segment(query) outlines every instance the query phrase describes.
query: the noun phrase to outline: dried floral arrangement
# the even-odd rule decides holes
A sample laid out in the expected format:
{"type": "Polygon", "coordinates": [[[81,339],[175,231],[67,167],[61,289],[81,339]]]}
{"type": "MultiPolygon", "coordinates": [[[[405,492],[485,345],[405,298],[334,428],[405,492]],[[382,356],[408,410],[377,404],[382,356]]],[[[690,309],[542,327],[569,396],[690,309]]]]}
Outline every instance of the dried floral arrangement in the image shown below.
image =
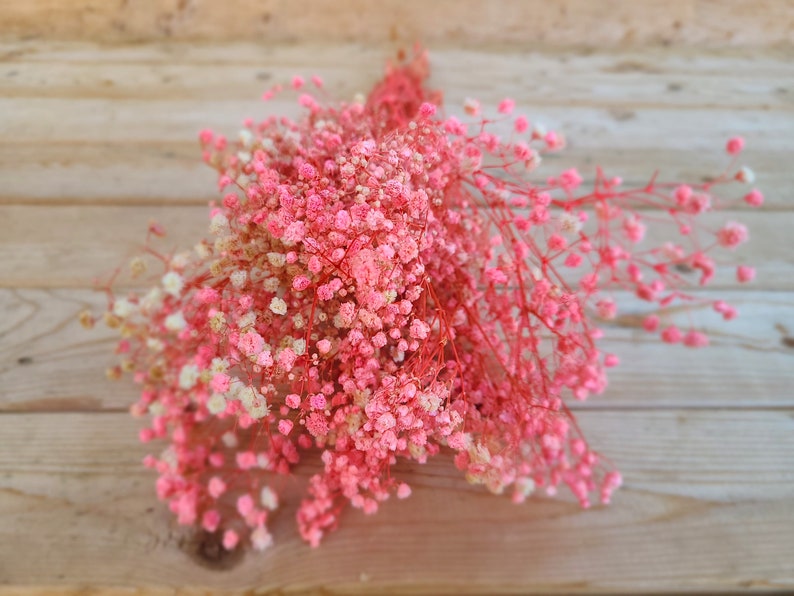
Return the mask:
{"type": "MultiPolygon", "coordinates": [[[[752,172],[736,163],[744,142],[735,137],[726,144],[730,162],[724,173],[703,184],[659,183],[654,176],[644,187],[630,189],[599,171],[590,189],[573,168],[535,183],[542,154],[563,148],[564,138],[513,115],[514,101],[503,99],[493,116],[484,116],[477,101],[467,100],[462,118],[442,116],[441,94],[426,90],[427,56],[421,50],[409,61],[391,65],[367,98],[345,104],[325,98],[320,78],[292,80],[305,114],[297,121],[273,116],[261,122],[248,121],[234,143],[207,130],[200,133],[204,161],[218,171],[222,202],[211,205],[209,235],[188,252],[165,254],[154,246],[165,230],[153,223],[143,252],[163,265],[154,288],[118,295],[109,283],[106,323],[120,332],[120,363],[110,374],[130,373],[143,390],[132,413],[151,416],[140,440],[167,447],[143,462],[158,472],[157,491],[181,523],[217,533],[226,550],[245,544],[265,550],[272,542],[267,519],[279,504],[278,480],[306,457],[320,458],[322,470],[312,477],[296,517],[301,536],[314,547],[336,526],[346,503],[371,514],[391,495],[407,498],[412,490],[392,469],[400,457],[421,463],[445,450],[469,481],[521,502],[537,488],[549,494],[566,485],[584,507],[608,501],[622,479],[586,442],[565,402],[603,392],[617,356],[598,350],[599,321],[615,318],[617,307],[608,290],[627,291],[659,307],[704,302],[689,293],[685,269],[697,271],[700,285],[709,284],[717,265],[710,251],[716,247],[734,248],[749,238],[745,226],[731,221],[714,230],[703,223],[700,215],[730,203],[715,194],[727,182],[753,183],[752,172]],[[644,238],[647,226],[663,228],[669,239],[655,244],[644,238]],[[508,125],[508,135],[498,137],[493,127],[508,125]]],[[[699,330],[665,326],[652,313],[642,325],[665,342],[699,348],[709,341],[699,330]]],[[[737,310],[720,300],[709,304],[728,321],[737,310]]],[[[138,256],[130,262],[133,276],[144,276],[146,260],[138,256]]],[[[750,189],[743,201],[756,207],[764,201],[760,191],[750,189]]],[[[740,283],[752,280],[754,269],[742,265],[735,270],[740,283]]],[[[285,90],[278,86],[264,94],[266,100],[285,90]]]]}

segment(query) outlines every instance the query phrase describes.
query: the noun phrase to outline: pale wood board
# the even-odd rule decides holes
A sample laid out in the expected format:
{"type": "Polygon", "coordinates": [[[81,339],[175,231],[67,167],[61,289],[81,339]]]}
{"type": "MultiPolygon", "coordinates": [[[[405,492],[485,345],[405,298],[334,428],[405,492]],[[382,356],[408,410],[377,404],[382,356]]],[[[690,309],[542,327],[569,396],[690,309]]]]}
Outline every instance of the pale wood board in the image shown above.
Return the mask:
{"type": "Polygon", "coordinates": [[[128,440],[140,424],[123,414],[4,414],[0,424],[7,449],[0,453],[0,502],[10,521],[0,528],[0,572],[5,581],[20,584],[175,586],[210,590],[299,589],[369,593],[385,589],[430,593],[599,590],[614,591],[750,587],[794,589],[790,539],[794,528],[790,507],[794,494],[794,422],[791,411],[672,411],[666,412],[582,412],[579,420],[593,443],[610,456],[626,475],[628,481],[611,506],[585,512],[565,498],[551,500],[538,495],[521,507],[468,485],[443,456],[425,466],[402,466],[397,470],[414,484],[411,500],[386,503],[376,517],[348,511],[342,527],[317,550],[308,549],[297,537],[293,515],[306,476],[318,469],[316,458],[301,466],[297,481],[286,486],[287,502],[273,522],[278,544],[266,554],[249,554],[226,572],[216,569],[224,563],[190,555],[196,541],[170,521],[164,509],[154,502],[152,478],[138,463],[147,450],[128,440]]]}
{"type": "MultiPolygon", "coordinates": [[[[794,2],[708,0],[613,0],[602,6],[583,0],[488,3],[385,1],[378,12],[361,2],[285,1],[159,2],[153,9],[119,0],[7,0],[0,14],[0,34],[28,36],[28,40],[0,40],[0,308],[0,586],[0,594],[115,592],[149,594],[277,591],[327,593],[639,592],[673,590],[794,590],[794,260],[790,239],[794,218],[792,29],[794,2]],[[74,317],[86,306],[99,311],[104,298],[91,287],[135,252],[152,217],[168,226],[164,249],[188,248],[206,232],[206,201],[216,198],[213,172],[199,162],[196,132],[207,126],[234,136],[244,116],[297,111],[287,99],[263,106],[257,98],[264,88],[298,73],[321,73],[332,95],[347,98],[372,86],[393,49],[420,37],[430,44],[434,70],[430,85],[444,89],[452,113],[471,95],[490,105],[510,94],[533,120],[563,129],[571,144],[564,154],[546,159],[541,177],[576,164],[588,178],[597,163],[639,185],[659,167],[663,178],[699,181],[726,166],[720,150],[731,133],[748,138],[747,156],[769,201],[761,212],[742,208],[708,220],[710,226],[729,218],[747,222],[753,240],[735,259],[758,266],[758,283],[739,287],[729,270],[717,278],[717,294],[740,307],[741,318],[727,324],[702,309],[692,315],[713,337],[710,349],[694,351],[658,344],[637,329],[643,304],[620,294],[621,317],[607,325],[604,347],[622,356],[607,394],[575,406],[590,443],[619,466],[627,482],[610,507],[583,512],[567,498],[536,497],[519,507],[464,483],[447,458],[398,470],[415,488],[412,499],[387,503],[376,517],[347,512],[341,529],[320,550],[311,550],[298,539],[293,518],[302,483],[317,467],[316,458],[303,464],[274,526],[277,544],[272,551],[219,562],[196,555],[197,539],[178,527],[154,496],[153,476],[139,465],[147,449],[135,440],[141,423],[124,412],[135,397],[135,386],[104,380],[104,369],[114,361],[112,335],[106,329],[83,330],[74,317]],[[601,50],[550,49],[584,40],[601,50]],[[99,45],[86,39],[148,42],[128,45],[99,45]],[[637,46],[675,42],[675,48],[637,46]],[[199,43],[165,43],[170,37],[199,43]]],[[[664,320],[687,320],[684,313],[670,312],[664,320]]]]}
{"type": "Polygon", "coordinates": [[[87,38],[108,41],[147,41],[159,39],[230,41],[241,39],[292,43],[361,41],[381,43],[385,40],[407,44],[421,39],[428,43],[485,46],[534,46],[538,44],[610,46],[637,44],[762,47],[793,42],[794,4],[789,0],[606,0],[597,3],[590,0],[503,0],[497,3],[481,0],[384,0],[374,3],[363,0],[258,0],[129,2],[121,0],[6,0],[2,17],[7,33],[20,38],[79,39],[87,38]]]}
{"type": "MultiPolygon", "coordinates": [[[[570,404],[573,409],[636,409],[726,407],[731,408],[794,407],[794,393],[790,386],[794,355],[794,298],[790,293],[749,291],[697,293],[709,298],[723,297],[738,308],[741,316],[728,324],[706,306],[689,312],[693,321],[710,334],[711,347],[700,351],[666,345],[639,329],[642,315],[655,311],[634,297],[616,293],[621,316],[602,325],[607,337],[600,342],[602,349],[622,357],[622,365],[610,371],[610,386],[605,395],[570,404]]],[[[0,324],[0,335],[7,338],[0,347],[0,411],[70,411],[123,410],[136,400],[137,387],[129,382],[115,382],[105,379],[105,370],[119,361],[112,351],[119,336],[99,323],[91,332],[81,328],[77,315],[86,308],[99,316],[107,304],[104,293],[78,289],[29,290],[0,289],[0,311],[7,314],[0,324]]],[[[661,312],[664,324],[673,322],[686,326],[690,322],[687,314],[673,309],[661,312]]]]}
{"type": "MultiPolygon", "coordinates": [[[[61,50],[30,42],[20,47],[0,44],[0,85],[4,111],[0,111],[0,164],[13,165],[16,173],[0,190],[0,203],[54,202],[59,204],[169,202],[204,203],[213,196],[212,173],[198,161],[197,131],[208,126],[233,136],[245,115],[260,116],[295,111],[294,98],[265,105],[258,100],[262,90],[299,72],[322,74],[332,95],[346,99],[372,86],[390,54],[387,50],[365,51],[357,45],[322,48],[237,44],[217,51],[196,45],[113,46],[97,54],[89,44],[61,44],[61,50]],[[55,197],[50,191],[56,180],[61,192],[55,197]],[[317,55],[309,67],[304,59],[307,54],[317,55]],[[207,83],[206,68],[215,74],[207,83]]],[[[631,53],[579,51],[504,51],[496,61],[491,53],[450,49],[434,51],[431,84],[445,90],[450,110],[458,113],[465,96],[477,97],[492,109],[506,95],[534,120],[559,127],[571,140],[566,152],[549,158],[537,175],[543,178],[565,167],[577,166],[589,181],[598,163],[630,184],[644,184],[657,168],[663,179],[697,182],[720,171],[728,161],[719,153],[727,137],[740,132],[748,138],[748,159],[766,188],[767,205],[787,209],[792,203],[784,187],[794,106],[794,65],[782,51],[750,55],[727,52],[705,55],[692,51],[635,50],[631,53]],[[471,79],[471,71],[482,73],[482,78],[471,79]]]]}
{"type": "MultiPolygon", "coordinates": [[[[149,223],[154,220],[164,226],[169,235],[152,243],[161,252],[167,254],[191,249],[201,239],[207,237],[208,208],[198,206],[164,206],[68,205],[0,205],[0,216],[7,226],[0,248],[0,261],[5,264],[0,287],[91,287],[97,279],[106,278],[119,266],[125,266],[130,258],[141,253],[149,223]]],[[[794,218],[794,212],[771,213],[754,211],[726,211],[702,216],[701,221],[711,230],[715,230],[727,221],[740,220],[747,225],[753,241],[743,250],[718,252],[718,264],[751,264],[756,267],[766,289],[787,290],[794,288],[794,252],[781,250],[790,235],[794,218]]],[[[734,267],[725,266],[717,270],[711,287],[731,289],[742,286],[736,280],[734,267]]],[[[651,228],[645,241],[648,246],[659,246],[676,229],[668,227],[651,228]]],[[[691,280],[696,283],[698,277],[692,273],[691,280]]],[[[577,271],[570,271],[569,276],[576,277],[577,271]]]]}

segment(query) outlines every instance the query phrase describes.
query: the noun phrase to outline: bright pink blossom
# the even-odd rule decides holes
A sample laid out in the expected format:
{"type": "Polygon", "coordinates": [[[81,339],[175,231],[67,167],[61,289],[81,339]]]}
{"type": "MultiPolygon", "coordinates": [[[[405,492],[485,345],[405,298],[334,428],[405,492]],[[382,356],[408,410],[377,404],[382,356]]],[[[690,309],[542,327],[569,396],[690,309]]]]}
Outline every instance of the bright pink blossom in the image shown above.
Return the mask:
{"type": "Polygon", "coordinates": [[[722,247],[734,248],[748,240],[748,232],[746,227],[742,224],[735,222],[729,222],[716,233],[717,240],[722,247]]]}
{"type": "Polygon", "coordinates": [[[751,281],[756,277],[756,272],[754,268],[746,265],[742,265],[737,268],[737,280],[741,283],[746,283],[751,281]]]}
{"type": "Polygon", "coordinates": [[[759,207],[763,204],[764,198],[763,194],[757,189],[753,189],[752,191],[744,196],[744,201],[748,204],[752,206],[759,207]]]}
{"type": "Polygon", "coordinates": [[[733,155],[737,155],[741,152],[744,147],[745,142],[742,137],[736,136],[729,139],[726,145],[726,150],[728,154],[733,155]]]}

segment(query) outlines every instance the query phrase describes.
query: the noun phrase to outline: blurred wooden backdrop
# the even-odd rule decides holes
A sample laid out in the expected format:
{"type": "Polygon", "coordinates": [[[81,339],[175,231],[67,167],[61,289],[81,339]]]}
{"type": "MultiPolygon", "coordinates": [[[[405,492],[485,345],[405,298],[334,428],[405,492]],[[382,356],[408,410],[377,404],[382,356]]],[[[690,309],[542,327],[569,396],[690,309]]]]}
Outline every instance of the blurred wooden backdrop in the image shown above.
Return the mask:
{"type": "Polygon", "coordinates": [[[786,0],[513,0],[504,2],[476,0],[310,0],[1,0],[0,13],[0,427],[0,594],[125,592],[146,594],[293,591],[332,593],[656,592],[674,590],[794,590],[794,221],[794,65],[794,2],[786,0]],[[139,424],[125,413],[135,394],[129,383],[113,384],[103,378],[113,344],[106,331],[83,332],[74,318],[85,307],[100,307],[103,298],[92,291],[92,280],[132,254],[152,216],[168,226],[172,245],[188,245],[204,229],[206,201],[214,197],[214,177],[199,161],[196,132],[206,126],[233,134],[243,117],[266,114],[258,99],[262,89],[297,72],[321,74],[340,98],[369,88],[394,50],[419,40],[431,49],[434,86],[444,89],[450,107],[471,95],[491,104],[510,94],[531,119],[561,128],[570,140],[568,151],[543,165],[547,173],[575,164],[587,175],[597,162],[631,182],[642,182],[657,166],[665,178],[701,179],[724,166],[720,148],[731,133],[745,135],[747,156],[768,199],[764,210],[728,213],[748,223],[753,240],[740,257],[760,270],[756,285],[739,288],[729,274],[719,279],[715,290],[740,308],[741,319],[726,325],[704,311],[693,316],[712,333],[713,347],[695,352],[659,345],[637,332],[637,302],[621,296],[625,314],[609,327],[606,347],[623,357],[607,395],[576,408],[593,445],[617,463],[627,482],[610,507],[583,512],[568,499],[536,498],[518,507],[467,485],[446,460],[403,469],[415,487],[411,500],[387,503],[375,518],[351,511],[320,550],[311,550],[298,539],[290,504],[275,519],[276,546],[267,553],[223,556],[175,525],[153,493],[153,476],[140,466],[139,424]]]}

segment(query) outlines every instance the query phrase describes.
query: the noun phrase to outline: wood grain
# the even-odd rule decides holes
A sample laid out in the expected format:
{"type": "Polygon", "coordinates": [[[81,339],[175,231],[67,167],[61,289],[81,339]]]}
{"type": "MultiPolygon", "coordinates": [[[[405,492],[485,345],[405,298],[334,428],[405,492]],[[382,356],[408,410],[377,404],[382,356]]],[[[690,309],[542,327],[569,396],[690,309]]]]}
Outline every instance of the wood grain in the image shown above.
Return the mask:
{"type": "MultiPolygon", "coordinates": [[[[140,253],[150,221],[155,220],[164,225],[169,235],[155,244],[164,253],[191,249],[200,239],[207,236],[208,208],[196,206],[149,206],[145,209],[135,206],[104,206],[0,205],[0,218],[6,222],[7,230],[0,243],[0,262],[4,263],[0,287],[92,287],[98,278],[107,277],[117,268],[125,266],[129,258],[140,253]]],[[[749,228],[752,239],[748,245],[736,253],[722,252],[720,257],[724,263],[750,263],[756,267],[765,289],[790,290],[794,287],[794,254],[783,249],[790,234],[794,214],[788,211],[776,218],[765,212],[726,212],[702,216],[704,224],[715,230],[729,220],[741,220],[749,228]]],[[[719,288],[737,288],[734,267],[719,268],[710,287],[719,288]]],[[[671,228],[650,228],[646,242],[650,247],[668,239],[671,228]]]]}
{"type": "MultiPolygon", "coordinates": [[[[496,62],[492,53],[430,46],[431,83],[456,96],[467,92],[494,103],[508,93],[521,105],[632,107],[661,107],[665,109],[727,107],[738,109],[793,110],[789,77],[794,71],[785,51],[771,48],[749,54],[725,49],[703,52],[686,48],[664,49],[640,47],[628,55],[618,51],[515,49],[502,49],[496,62]]],[[[100,55],[95,44],[0,43],[0,77],[5,97],[218,100],[233,98],[257,100],[263,89],[278,82],[289,82],[297,71],[321,74],[331,95],[343,97],[367,89],[378,79],[384,64],[396,54],[385,47],[363,49],[359,44],[290,46],[239,44],[206,47],[182,43],[104,46],[100,55]],[[211,85],[206,80],[206,67],[215,68],[211,85]],[[305,56],[314,55],[309,65],[305,56]]]]}
{"type": "Polygon", "coordinates": [[[607,0],[596,4],[587,0],[506,0],[496,4],[482,0],[433,0],[383,0],[375,6],[363,0],[311,0],[300,2],[285,0],[228,0],[220,4],[209,0],[142,2],[115,0],[6,0],[1,18],[5,37],[83,40],[87,37],[107,41],[148,41],[166,38],[194,40],[229,41],[243,39],[295,43],[311,41],[346,42],[424,41],[430,43],[478,46],[588,45],[603,46],[650,44],[729,45],[752,47],[791,43],[794,19],[791,0],[607,0]]]}
{"type": "Polygon", "coordinates": [[[415,485],[411,500],[385,504],[376,517],[347,512],[342,529],[329,537],[323,549],[312,550],[299,541],[294,526],[295,499],[315,465],[302,466],[298,481],[286,487],[291,499],[273,522],[278,542],[271,552],[226,562],[234,570],[220,571],[224,563],[195,556],[196,540],[171,524],[165,507],[154,503],[150,477],[137,463],[146,451],[132,441],[137,423],[122,414],[0,415],[0,427],[8,448],[0,453],[0,503],[11,521],[0,528],[0,577],[4,583],[64,586],[129,584],[229,590],[306,589],[367,593],[387,589],[425,593],[472,593],[673,589],[681,586],[735,589],[746,587],[793,589],[790,540],[794,525],[789,506],[794,496],[794,425],[791,412],[706,412],[585,412],[579,417],[592,442],[618,463],[629,481],[610,507],[585,512],[566,499],[535,498],[520,507],[467,485],[444,457],[431,464],[398,469],[415,485]],[[36,551],[37,557],[19,558],[15,553],[36,551]]]}
{"type": "MultiPolygon", "coordinates": [[[[742,315],[730,324],[706,308],[688,313],[668,311],[661,320],[686,325],[691,320],[710,334],[712,344],[708,349],[695,351],[667,345],[639,330],[641,315],[650,312],[645,304],[627,294],[616,294],[621,314],[614,322],[603,325],[607,337],[599,343],[604,351],[618,354],[623,364],[610,372],[611,384],[605,395],[570,405],[574,409],[633,409],[722,407],[733,408],[794,407],[794,395],[790,388],[791,370],[794,365],[794,299],[789,293],[737,291],[718,294],[737,307],[742,315]]],[[[99,324],[93,331],[82,330],[76,316],[86,307],[99,315],[106,303],[104,294],[83,290],[36,290],[0,289],[0,311],[7,313],[0,326],[0,338],[5,338],[0,347],[0,412],[23,412],[125,410],[136,400],[137,388],[130,382],[106,381],[103,371],[118,362],[113,352],[117,336],[99,324]]]]}
{"type": "MultiPolygon", "coordinates": [[[[6,55],[0,63],[0,101],[6,109],[0,113],[0,161],[15,172],[0,189],[0,203],[204,203],[215,196],[211,173],[197,160],[196,132],[207,125],[233,136],[243,116],[296,111],[289,101],[263,106],[258,100],[262,89],[305,69],[307,53],[317,54],[311,68],[324,76],[330,92],[345,98],[371,87],[389,53],[383,50],[363,52],[359,46],[305,48],[238,45],[213,51],[186,44],[105,48],[100,52],[90,44],[59,46],[28,43],[15,53],[0,44],[6,55]],[[206,84],[206,68],[214,72],[212,85],[206,84]]],[[[787,137],[790,133],[794,106],[794,66],[784,53],[770,52],[747,56],[721,52],[638,50],[629,57],[620,53],[509,51],[494,62],[491,54],[456,49],[432,50],[433,84],[446,90],[450,111],[458,112],[465,96],[475,96],[492,107],[509,94],[535,120],[559,127],[569,137],[570,147],[562,155],[550,157],[537,175],[546,176],[564,167],[578,166],[585,177],[591,177],[597,162],[632,184],[643,184],[657,168],[666,179],[699,181],[718,172],[727,164],[720,152],[726,138],[738,132],[748,137],[748,159],[766,189],[767,205],[788,209],[794,205],[786,189],[787,137]],[[662,142],[657,131],[668,131],[662,142]],[[472,70],[482,74],[472,80],[472,70]]]]}

